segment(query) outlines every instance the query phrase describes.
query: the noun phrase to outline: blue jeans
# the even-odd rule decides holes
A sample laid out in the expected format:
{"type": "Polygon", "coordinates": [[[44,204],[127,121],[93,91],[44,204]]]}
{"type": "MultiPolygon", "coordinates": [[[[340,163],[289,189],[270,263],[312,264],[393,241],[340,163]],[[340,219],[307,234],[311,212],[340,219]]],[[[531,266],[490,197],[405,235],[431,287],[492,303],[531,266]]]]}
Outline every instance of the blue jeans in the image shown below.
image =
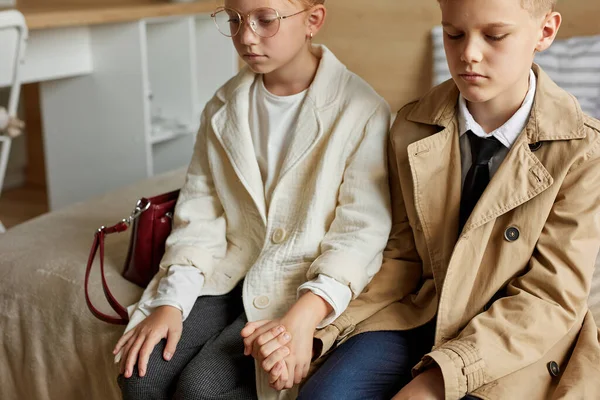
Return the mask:
{"type": "MultiPolygon", "coordinates": [[[[342,399],[346,400],[361,399],[389,399],[411,380],[411,369],[421,359],[423,355],[430,351],[433,339],[432,323],[424,327],[409,331],[387,331],[371,332],[360,334],[350,339],[334,351],[329,358],[303,386],[300,391],[298,400],[342,399]]],[[[471,396],[464,399],[477,399],[471,396]]]]}

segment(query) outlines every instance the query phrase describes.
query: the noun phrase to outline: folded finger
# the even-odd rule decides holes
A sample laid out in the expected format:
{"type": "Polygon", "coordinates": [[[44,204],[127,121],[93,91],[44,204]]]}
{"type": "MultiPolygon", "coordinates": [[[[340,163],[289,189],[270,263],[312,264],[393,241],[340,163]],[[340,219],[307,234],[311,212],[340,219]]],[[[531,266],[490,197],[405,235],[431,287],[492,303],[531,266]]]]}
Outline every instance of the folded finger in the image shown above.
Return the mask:
{"type": "Polygon", "coordinates": [[[284,387],[287,389],[291,389],[294,385],[295,373],[295,365],[291,365],[288,369],[288,373],[289,375],[286,383],[284,387]]]}
{"type": "Polygon", "coordinates": [[[241,336],[243,337],[247,337],[254,333],[257,329],[270,322],[272,321],[270,320],[260,320],[258,321],[248,322],[244,327],[241,332],[241,336]]]}
{"type": "Polygon", "coordinates": [[[279,378],[281,375],[282,371],[284,367],[284,363],[282,362],[278,362],[271,370],[269,374],[269,384],[271,385],[275,383],[279,378]]]}
{"type": "Polygon", "coordinates": [[[261,367],[268,372],[277,364],[283,361],[290,353],[289,347],[284,346],[277,349],[266,357],[261,363],[261,367]]]}
{"type": "Polygon", "coordinates": [[[310,368],[310,362],[309,362],[304,365],[302,376],[302,379],[305,379],[308,375],[310,368]]]}
{"type": "Polygon", "coordinates": [[[267,321],[269,322],[259,327],[250,335],[243,340],[245,348],[244,349],[244,355],[251,355],[253,350],[253,346],[256,339],[261,335],[278,324],[272,321],[267,321]]]}

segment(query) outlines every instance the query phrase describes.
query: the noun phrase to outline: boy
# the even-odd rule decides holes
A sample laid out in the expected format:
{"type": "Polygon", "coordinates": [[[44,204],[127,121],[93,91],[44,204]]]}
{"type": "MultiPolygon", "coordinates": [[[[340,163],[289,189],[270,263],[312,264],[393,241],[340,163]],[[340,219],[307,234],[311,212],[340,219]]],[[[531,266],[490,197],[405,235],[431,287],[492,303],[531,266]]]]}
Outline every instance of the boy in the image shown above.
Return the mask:
{"type": "Polygon", "coordinates": [[[586,305],[600,239],[600,122],[583,114],[576,100],[552,82],[539,67],[533,64],[534,53],[549,48],[561,24],[561,15],[554,11],[555,0],[441,0],[445,49],[453,79],[437,87],[420,100],[406,105],[399,113],[390,136],[390,175],[394,207],[393,226],[382,269],[363,293],[334,324],[318,332],[323,354],[337,342],[342,343],[301,390],[300,398],[380,398],[449,399],[472,398],[493,399],[600,398],[600,350],[597,327],[586,305]]]}

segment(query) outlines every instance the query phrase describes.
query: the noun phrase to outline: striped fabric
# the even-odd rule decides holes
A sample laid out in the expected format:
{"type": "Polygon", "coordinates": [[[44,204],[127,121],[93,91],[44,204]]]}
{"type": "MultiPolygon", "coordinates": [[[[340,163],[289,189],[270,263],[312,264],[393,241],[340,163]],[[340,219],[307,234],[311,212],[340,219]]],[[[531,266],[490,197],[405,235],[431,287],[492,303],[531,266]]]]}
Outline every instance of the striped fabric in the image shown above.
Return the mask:
{"type": "MultiPolygon", "coordinates": [[[[577,37],[561,40],[556,40],[549,49],[536,55],[535,60],[558,85],[574,95],[579,101],[584,112],[600,119],[600,34],[599,36],[577,37]]],[[[437,85],[451,78],[446,59],[443,43],[443,30],[441,26],[436,26],[432,31],[433,52],[434,62],[433,84],[437,85]]]]}

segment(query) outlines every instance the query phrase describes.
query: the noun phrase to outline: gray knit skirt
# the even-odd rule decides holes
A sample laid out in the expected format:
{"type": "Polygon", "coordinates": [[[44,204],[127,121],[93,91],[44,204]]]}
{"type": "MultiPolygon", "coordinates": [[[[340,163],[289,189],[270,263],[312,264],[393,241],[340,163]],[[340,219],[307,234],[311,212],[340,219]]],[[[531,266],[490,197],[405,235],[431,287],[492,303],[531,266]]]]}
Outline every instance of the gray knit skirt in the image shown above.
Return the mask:
{"type": "Polygon", "coordinates": [[[171,360],[167,362],[162,357],[167,340],[162,340],[155,348],[150,357],[145,377],[139,377],[136,365],[131,378],[118,377],[118,381],[124,400],[209,399],[244,399],[257,399],[255,377],[254,358],[243,354],[243,343],[240,333],[247,321],[243,308],[241,287],[241,283],[231,292],[222,296],[202,296],[198,298],[190,314],[183,324],[182,337],[171,360]]]}

